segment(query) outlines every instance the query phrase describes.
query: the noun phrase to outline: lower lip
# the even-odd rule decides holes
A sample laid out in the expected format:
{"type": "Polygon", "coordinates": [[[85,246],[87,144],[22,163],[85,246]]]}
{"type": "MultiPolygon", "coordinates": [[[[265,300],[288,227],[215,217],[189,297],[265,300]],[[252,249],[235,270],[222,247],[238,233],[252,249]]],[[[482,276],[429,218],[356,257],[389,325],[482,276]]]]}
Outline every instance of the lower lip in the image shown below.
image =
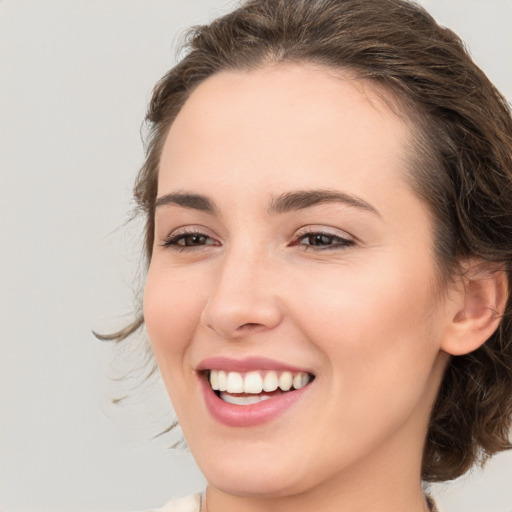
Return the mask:
{"type": "Polygon", "coordinates": [[[234,427],[250,427],[260,425],[266,423],[283,414],[299,400],[304,396],[310,386],[310,384],[300,389],[281,394],[254,404],[246,405],[237,405],[224,402],[211,388],[204,376],[199,376],[207,409],[214,419],[227,426],[234,427]]]}

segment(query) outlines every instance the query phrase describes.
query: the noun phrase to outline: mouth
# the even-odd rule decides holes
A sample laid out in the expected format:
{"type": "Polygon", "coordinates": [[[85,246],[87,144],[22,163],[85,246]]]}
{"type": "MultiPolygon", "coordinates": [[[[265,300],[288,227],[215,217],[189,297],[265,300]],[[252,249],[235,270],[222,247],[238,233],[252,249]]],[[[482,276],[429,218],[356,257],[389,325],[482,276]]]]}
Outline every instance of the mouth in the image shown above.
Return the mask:
{"type": "Polygon", "coordinates": [[[207,411],[214,420],[228,427],[251,428],[267,424],[283,416],[288,417],[288,411],[295,410],[302,404],[307,407],[313,396],[311,390],[315,375],[305,368],[297,367],[279,360],[256,356],[239,359],[218,356],[203,360],[196,368],[197,375],[199,379],[207,411]]]}
{"type": "Polygon", "coordinates": [[[286,370],[282,371],[272,370],[258,370],[246,372],[227,371],[219,369],[209,369],[204,371],[207,382],[217,397],[229,404],[240,406],[247,406],[255,404],[286,394],[292,393],[305,387],[314,380],[314,375],[305,371],[294,372],[286,370]]]}

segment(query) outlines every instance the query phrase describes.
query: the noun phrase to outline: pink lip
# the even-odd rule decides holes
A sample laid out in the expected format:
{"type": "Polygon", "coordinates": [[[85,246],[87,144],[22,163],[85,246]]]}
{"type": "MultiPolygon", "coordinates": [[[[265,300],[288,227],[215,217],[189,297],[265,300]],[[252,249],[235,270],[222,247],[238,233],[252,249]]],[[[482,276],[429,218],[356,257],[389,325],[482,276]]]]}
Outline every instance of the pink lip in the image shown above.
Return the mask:
{"type": "Polygon", "coordinates": [[[211,369],[228,371],[242,372],[246,372],[258,370],[262,370],[289,371],[295,373],[304,372],[308,372],[308,370],[295,367],[285,363],[278,361],[262,357],[251,357],[240,359],[236,359],[225,357],[215,357],[203,360],[197,367],[197,371],[202,371],[211,369]]]}
{"type": "Polygon", "coordinates": [[[204,375],[198,374],[206,406],[209,412],[213,418],[222,424],[232,427],[248,427],[257,426],[268,422],[280,415],[283,414],[307,393],[310,384],[300,389],[281,394],[255,404],[247,405],[236,405],[225,402],[213,391],[204,375]]]}

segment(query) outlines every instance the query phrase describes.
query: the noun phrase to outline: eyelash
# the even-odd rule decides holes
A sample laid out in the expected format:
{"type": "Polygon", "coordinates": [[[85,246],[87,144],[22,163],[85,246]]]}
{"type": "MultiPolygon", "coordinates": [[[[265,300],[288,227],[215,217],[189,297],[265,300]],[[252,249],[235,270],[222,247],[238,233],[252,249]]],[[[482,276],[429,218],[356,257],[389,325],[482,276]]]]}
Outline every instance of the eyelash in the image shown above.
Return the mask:
{"type": "MultiPolygon", "coordinates": [[[[335,250],[344,250],[356,244],[354,240],[330,233],[319,231],[306,231],[299,234],[294,242],[289,245],[301,247],[304,250],[324,251],[335,250]],[[328,239],[327,241],[334,242],[325,245],[313,243],[307,244],[301,242],[308,238],[311,243],[313,240],[320,241],[321,238],[328,239]]],[[[214,241],[211,237],[200,231],[196,230],[190,230],[169,235],[160,245],[179,252],[204,250],[204,246],[217,246],[221,244],[214,241]],[[206,243],[195,245],[189,245],[181,244],[180,241],[184,241],[187,237],[195,237],[212,240],[213,243],[206,243]]]]}
{"type": "Polygon", "coordinates": [[[307,231],[300,233],[297,237],[297,241],[292,243],[291,245],[298,246],[303,246],[303,250],[326,251],[343,250],[355,245],[355,241],[353,239],[327,232],[317,231],[307,231]],[[315,246],[315,243],[305,244],[301,241],[309,238],[310,243],[314,240],[320,241],[321,238],[328,239],[331,243],[323,245],[321,244],[315,246]]]}
{"type": "Polygon", "coordinates": [[[211,237],[202,232],[198,230],[191,230],[189,231],[185,231],[169,235],[161,244],[161,246],[166,247],[179,252],[188,251],[194,251],[201,250],[203,247],[211,245],[220,245],[217,243],[209,243],[194,245],[188,245],[180,244],[179,242],[184,240],[188,237],[194,237],[194,236],[212,240],[211,237]]]}

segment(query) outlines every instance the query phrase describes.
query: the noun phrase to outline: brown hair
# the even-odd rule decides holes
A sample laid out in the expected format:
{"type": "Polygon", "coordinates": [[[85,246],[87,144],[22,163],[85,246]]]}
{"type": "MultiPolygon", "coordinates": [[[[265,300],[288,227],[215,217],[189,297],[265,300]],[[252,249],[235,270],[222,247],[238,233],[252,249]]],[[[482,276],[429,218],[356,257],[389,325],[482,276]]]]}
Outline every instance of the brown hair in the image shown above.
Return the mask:
{"type": "MultiPolygon", "coordinates": [[[[500,264],[511,283],[512,271],[512,119],[508,103],[470,58],[459,38],[451,31],[438,25],[428,13],[416,4],[403,0],[250,0],[233,12],[207,25],[194,28],[189,34],[185,57],[158,82],[146,117],[150,130],[146,152],[146,161],[139,173],[134,191],[137,204],[146,217],[145,247],[148,263],[151,259],[154,233],[154,215],[160,154],[169,128],[192,91],[204,80],[219,71],[253,69],[264,65],[295,61],[354,71],[358,77],[378,82],[397,97],[415,126],[415,161],[410,163],[413,188],[431,207],[436,224],[435,251],[437,264],[445,276],[453,275],[461,258],[472,256],[500,264]]],[[[470,354],[451,358],[432,413],[424,450],[422,474],[425,481],[443,481],[460,476],[476,462],[510,446],[509,439],[512,416],[512,302],[510,298],[498,329],[482,347],[470,354]]],[[[107,338],[121,340],[136,331],[145,322],[141,314],[131,326],[107,338]]]]}

